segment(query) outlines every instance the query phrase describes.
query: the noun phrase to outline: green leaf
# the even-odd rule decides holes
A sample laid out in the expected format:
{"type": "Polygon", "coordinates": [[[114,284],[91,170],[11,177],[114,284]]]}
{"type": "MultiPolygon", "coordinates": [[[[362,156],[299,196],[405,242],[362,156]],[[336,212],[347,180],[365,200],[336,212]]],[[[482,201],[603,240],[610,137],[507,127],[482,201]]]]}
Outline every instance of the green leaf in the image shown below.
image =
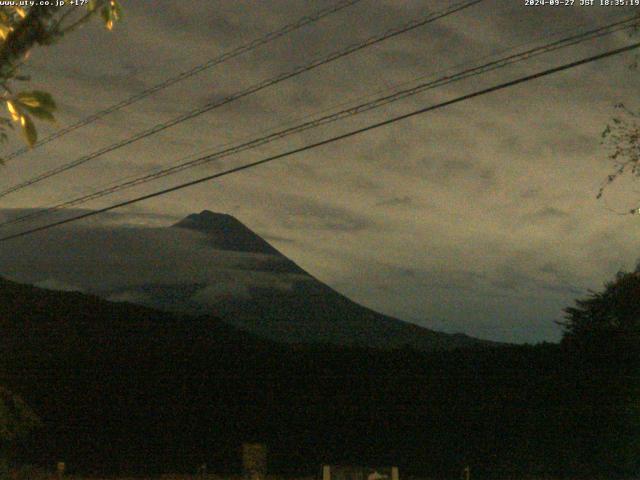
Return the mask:
{"type": "Polygon", "coordinates": [[[107,5],[102,8],[100,13],[103,19],[108,30],[111,30],[116,22],[120,20],[122,16],[122,9],[117,0],[110,0],[107,5]]]}
{"type": "Polygon", "coordinates": [[[39,119],[51,122],[55,122],[55,118],[53,114],[49,111],[45,110],[42,108],[34,108],[25,106],[25,110],[27,110],[30,114],[39,119]]]}
{"type": "Polygon", "coordinates": [[[56,105],[52,97],[49,93],[41,91],[31,91],[29,92],[21,92],[16,97],[16,101],[18,104],[20,110],[26,111],[35,117],[47,121],[53,122],[55,119],[52,113],[56,109],[56,105]]]}
{"type": "Polygon", "coordinates": [[[0,37],[2,40],[6,40],[8,36],[11,32],[11,26],[7,23],[0,23],[0,37]]]}
{"type": "Polygon", "coordinates": [[[25,110],[34,116],[40,119],[53,122],[55,119],[52,113],[57,108],[51,95],[46,92],[40,91],[33,91],[29,92],[21,92],[15,97],[20,110],[25,110]]]}
{"type": "Polygon", "coordinates": [[[110,4],[112,12],[112,19],[115,21],[119,21],[121,20],[123,15],[123,11],[121,6],[117,0],[111,0],[110,4]]]}
{"type": "Polygon", "coordinates": [[[112,22],[112,12],[110,7],[108,6],[104,6],[101,10],[100,14],[101,14],[102,19],[104,20],[107,25],[111,22],[112,22]]]}
{"type": "Polygon", "coordinates": [[[21,92],[16,97],[20,104],[26,107],[39,108],[48,112],[53,112],[56,108],[55,102],[49,93],[42,91],[35,90],[30,92],[21,92]]]}
{"type": "Polygon", "coordinates": [[[93,12],[97,9],[98,5],[98,0],[89,0],[88,5],[87,3],[87,8],[89,12],[93,12]]]}
{"type": "Polygon", "coordinates": [[[11,116],[11,119],[16,122],[20,120],[21,111],[20,110],[20,106],[18,103],[11,100],[7,100],[6,103],[7,108],[11,116]]]}
{"type": "Polygon", "coordinates": [[[37,132],[35,126],[33,122],[29,116],[26,114],[22,116],[20,121],[22,129],[23,134],[29,146],[33,147],[37,141],[37,132]]]}

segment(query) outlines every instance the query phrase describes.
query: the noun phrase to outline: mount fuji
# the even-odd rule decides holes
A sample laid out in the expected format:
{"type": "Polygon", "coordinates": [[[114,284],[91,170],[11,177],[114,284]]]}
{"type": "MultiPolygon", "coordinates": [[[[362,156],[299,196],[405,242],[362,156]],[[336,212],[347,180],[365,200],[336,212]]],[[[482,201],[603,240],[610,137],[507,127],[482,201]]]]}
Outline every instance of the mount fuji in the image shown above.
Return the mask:
{"type": "Polygon", "coordinates": [[[198,214],[192,214],[167,229],[177,233],[188,231],[197,234],[202,247],[217,252],[207,265],[197,267],[216,270],[217,281],[200,281],[194,277],[193,281],[167,282],[152,282],[93,292],[111,299],[122,299],[164,310],[198,315],[213,314],[229,324],[264,338],[279,342],[299,344],[325,344],[390,349],[407,347],[422,350],[445,350],[493,343],[460,334],[450,334],[433,331],[376,312],[352,301],[312,276],[243,224],[232,216],[205,210],[198,214]],[[216,258],[235,258],[233,267],[219,263],[216,258]]]}

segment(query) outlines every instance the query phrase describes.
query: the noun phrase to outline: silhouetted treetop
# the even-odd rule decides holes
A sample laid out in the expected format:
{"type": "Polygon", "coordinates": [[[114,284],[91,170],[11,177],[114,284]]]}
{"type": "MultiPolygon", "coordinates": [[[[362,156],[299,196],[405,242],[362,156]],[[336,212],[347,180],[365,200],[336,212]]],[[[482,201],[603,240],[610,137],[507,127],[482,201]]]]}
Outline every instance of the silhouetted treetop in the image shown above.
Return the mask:
{"type": "Polygon", "coordinates": [[[575,307],[569,307],[564,310],[566,321],[559,323],[565,328],[563,342],[576,342],[580,343],[597,341],[599,343],[621,340],[631,341],[637,347],[637,342],[640,336],[640,262],[633,272],[618,271],[614,280],[606,283],[603,292],[591,292],[588,298],[576,300],[575,307]]]}

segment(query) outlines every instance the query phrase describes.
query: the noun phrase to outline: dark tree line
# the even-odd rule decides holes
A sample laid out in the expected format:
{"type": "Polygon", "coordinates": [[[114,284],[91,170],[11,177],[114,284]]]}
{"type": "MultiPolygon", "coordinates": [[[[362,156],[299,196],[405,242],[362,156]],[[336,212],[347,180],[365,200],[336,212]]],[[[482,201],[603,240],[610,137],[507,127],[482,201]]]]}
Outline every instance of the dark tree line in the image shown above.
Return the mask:
{"type": "Polygon", "coordinates": [[[568,352],[570,361],[569,371],[575,377],[576,389],[576,410],[580,413],[581,427],[581,453],[583,462],[620,474],[640,471],[640,262],[634,272],[619,272],[613,281],[607,283],[602,292],[594,292],[587,298],[576,301],[576,305],[566,309],[565,332],[561,346],[568,352]]]}
{"type": "Polygon", "coordinates": [[[78,294],[48,292],[3,281],[0,287],[0,315],[3,383],[22,396],[42,420],[43,426],[16,450],[15,460],[49,466],[62,459],[73,473],[129,473],[192,472],[204,462],[212,472],[239,471],[239,445],[245,441],[262,441],[270,448],[270,471],[293,474],[315,474],[321,463],[397,464],[405,474],[458,478],[463,468],[469,465],[474,478],[503,478],[526,475],[551,475],[570,478],[630,477],[638,474],[640,454],[638,326],[640,299],[640,273],[620,273],[602,292],[594,293],[566,310],[565,334],[561,344],[470,349],[427,353],[409,349],[379,351],[367,349],[276,345],[242,333],[213,318],[179,317],[125,304],[113,304],[78,294]]]}

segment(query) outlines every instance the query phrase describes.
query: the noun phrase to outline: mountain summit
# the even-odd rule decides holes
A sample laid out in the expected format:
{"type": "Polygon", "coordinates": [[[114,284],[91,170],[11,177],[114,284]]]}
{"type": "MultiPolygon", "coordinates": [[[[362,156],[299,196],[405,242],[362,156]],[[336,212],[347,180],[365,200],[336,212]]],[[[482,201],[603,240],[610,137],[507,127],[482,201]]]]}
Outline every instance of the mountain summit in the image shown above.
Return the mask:
{"type": "Polygon", "coordinates": [[[231,215],[212,212],[208,210],[204,210],[198,214],[190,214],[172,227],[181,228],[197,231],[205,234],[210,237],[210,245],[222,250],[272,254],[280,254],[277,250],[231,215]]]}

